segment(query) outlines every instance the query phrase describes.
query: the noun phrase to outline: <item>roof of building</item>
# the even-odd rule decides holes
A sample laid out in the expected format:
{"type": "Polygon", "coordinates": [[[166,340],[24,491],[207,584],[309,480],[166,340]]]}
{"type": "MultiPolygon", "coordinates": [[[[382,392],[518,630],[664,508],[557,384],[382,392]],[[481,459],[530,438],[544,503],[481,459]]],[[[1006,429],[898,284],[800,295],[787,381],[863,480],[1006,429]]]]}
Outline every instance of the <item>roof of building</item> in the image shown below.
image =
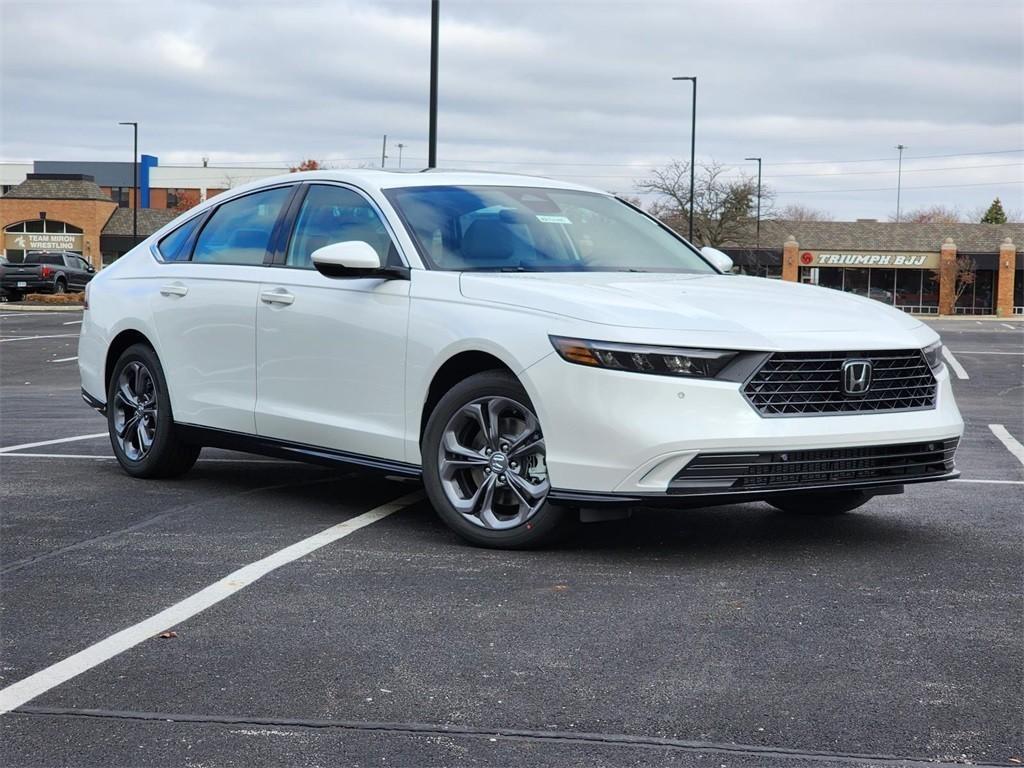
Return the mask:
{"type": "MultiPolygon", "coordinates": [[[[138,213],[138,233],[141,238],[154,233],[179,215],[175,210],[139,208],[138,213]]],[[[129,208],[117,208],[113,213],[102,230],[102,236],[131,236],[133,232],[133,210],[129,208]]]]}
{"type": "Polygon", "coordinates": [[[26,180],[7,192],[3,197],[20,199],[67,200],[95,200],[112,202],[110,196],[104,193],[95,182],[94,177],[84,174],[41,174],[28,174],[26,180]]]}
{"type": "MultiPolygon", "coordinates": [[[[974,223],[936,224],[900,223],[869,221],[841,222],[762,221],[760,241],[762,246],[780,248],[790,235],[794,236],[801,248],[816,250],[898,251],[917,252],[938,252],[946,237],[951,238],[961,253],[995,253],[1008,236],[1019,249],[1024,249],[1024,223],[999,225],[974,223]]],[[[755,246],[754,228],[737,246],[751,247],[755,246]]]]}

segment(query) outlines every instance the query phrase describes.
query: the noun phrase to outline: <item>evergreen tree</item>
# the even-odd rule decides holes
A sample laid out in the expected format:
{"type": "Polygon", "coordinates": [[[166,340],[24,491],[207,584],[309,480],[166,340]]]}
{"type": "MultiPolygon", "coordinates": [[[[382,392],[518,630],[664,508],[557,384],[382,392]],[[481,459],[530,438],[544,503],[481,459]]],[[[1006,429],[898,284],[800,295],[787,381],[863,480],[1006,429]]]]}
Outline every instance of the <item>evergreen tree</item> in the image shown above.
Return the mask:
{"type": "Polygon", "coordinates": [[[999,198],[996,197],[982,218],[980,223],[997,224],[1007,224],[1007,217],[999,198]]]}

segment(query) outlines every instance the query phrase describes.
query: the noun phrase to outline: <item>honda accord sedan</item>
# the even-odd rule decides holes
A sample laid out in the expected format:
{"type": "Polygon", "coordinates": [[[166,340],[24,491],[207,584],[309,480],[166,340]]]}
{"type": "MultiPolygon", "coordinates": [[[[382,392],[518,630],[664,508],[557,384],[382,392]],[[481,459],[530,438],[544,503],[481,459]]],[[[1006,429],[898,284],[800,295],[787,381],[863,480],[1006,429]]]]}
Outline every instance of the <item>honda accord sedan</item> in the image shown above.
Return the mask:
{"type": "Polygon", "coordinates": [[[296,173],[235,188],[187,212],[97,275],[88,287],[79,351],[83,398],[107,417],[113,451],[126,473],[139,478],[170,477],[187,471],[207,445],[313,462],[354,465],[421,479],[439,517],[468,541],[491,547],[526,547],[549,541],[578,523],[645,506],[685,507],[759,500],[790,513],[831,514],[852,510],[879,494],[900,493],[907,484],[951,479],[962,424],[935,332],[916,319],[872,300],[823,288],[731,274],[730,258],[714,248],[697,249],[662,223],[609,193],[549,179],[466,172],[397,173],[361,170],[296,173]]]}

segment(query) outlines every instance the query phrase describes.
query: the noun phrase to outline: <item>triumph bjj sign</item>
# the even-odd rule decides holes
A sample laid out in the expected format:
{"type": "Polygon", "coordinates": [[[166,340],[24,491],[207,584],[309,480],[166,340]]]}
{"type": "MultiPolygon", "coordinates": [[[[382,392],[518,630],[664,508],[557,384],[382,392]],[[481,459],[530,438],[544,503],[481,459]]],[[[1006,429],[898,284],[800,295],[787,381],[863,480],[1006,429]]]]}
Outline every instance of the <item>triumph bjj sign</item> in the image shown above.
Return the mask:
{"type": "Polygon", "coordinates": [[[892,268],[919,269],[938,269],[940,261],[940,253],[918,253],[876,252],[872,253],[809,251],[801,251],[799,266],[812,267],[892,268]]]}

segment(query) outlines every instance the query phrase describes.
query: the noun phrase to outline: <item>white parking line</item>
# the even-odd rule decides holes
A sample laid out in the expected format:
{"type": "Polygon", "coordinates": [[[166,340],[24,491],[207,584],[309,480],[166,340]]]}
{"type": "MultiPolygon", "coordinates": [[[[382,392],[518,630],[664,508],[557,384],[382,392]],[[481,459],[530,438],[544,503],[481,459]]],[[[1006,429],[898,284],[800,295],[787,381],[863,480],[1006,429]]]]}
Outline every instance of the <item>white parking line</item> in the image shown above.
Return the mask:
{"type": "Polygon", "coordinates": [[[62,323],[63,325],[67,325],[82,324],[83,320],[77,320],[75,321],[70,321],[62,323]]]}
{"type": "Polygon", "coordinates": [[[77,338],[79,334],[62,334],[60,335],[47,335],[27,336],[4,338],[0,338],[0,343],[14,341],[43,339],[66,338],[77,338]]]}
{"type": "MultiPolygon", "coordinates": [[[[106,460],[115,460],[115,456],[99,454],[62,454],[54,453],[10,452],[4,453],[0,451],[0,459],[27,457],[32,458],[71,459],[106,460]]],[[[198,462],[248,463],[265,464],[294,464],[294,460],[284,459],[261,459],[201,457],[198,462]]]]}
{"type": "Polygon", "coordinates": [[[998,351],[986,351],[964,350],[955,350],[956,354],[977,355],[1024,355],[1024,352],[998,351]]]}
{"type": "Polygon", "coordinates": [[[958,378],[962,380],[966,380],[970,378],[965,370],[947,347],[943,346],[942,349],[942,354],[958,378]]]}
{"type": "Polygon", "coordinates": [[[1000,440],[1010,453],[1024,466],[1024,446],[1012,436],[1004,426],[1000,424],[988,424],[990,431],[1000,440]]]}
{"type": "Polygon", "coordinates": [[[1009,323],[1002,323],[1003,326],[1012,330],[1017,330],[1018,326],[1013,325],[1009,323]]]}
{"type": "Polygon", "coordinates": [[[986,484],[1011,485],[1024,485],[1024,481],[1004,480],[976,479],[958,478],[951,482],[965,483],[986,484]]]}
{"type": "Polygon", "coordinates": [[[63,443],[106,437],[108,432],[90,434],[50,440],[10,446],[0,448],[0,454],[8,453],[13,451],[63,443]]]}
{"type": "Polygon", "coordinates": [[[56,363],[73,361],[78,359],[78,355],[70,357],[55,359],[48,361],[51,363],[56,363]]]}
{"type": "Polygon", "coordinates": [[[303,557],[423,499],[423,492],[417,491],[380,506],[329,528],[241,568],[170,607],[42,670],[0,691],[0,714],[10,711],[171,627],[178,625],[250,585],[277,568],[303,557]]]}

